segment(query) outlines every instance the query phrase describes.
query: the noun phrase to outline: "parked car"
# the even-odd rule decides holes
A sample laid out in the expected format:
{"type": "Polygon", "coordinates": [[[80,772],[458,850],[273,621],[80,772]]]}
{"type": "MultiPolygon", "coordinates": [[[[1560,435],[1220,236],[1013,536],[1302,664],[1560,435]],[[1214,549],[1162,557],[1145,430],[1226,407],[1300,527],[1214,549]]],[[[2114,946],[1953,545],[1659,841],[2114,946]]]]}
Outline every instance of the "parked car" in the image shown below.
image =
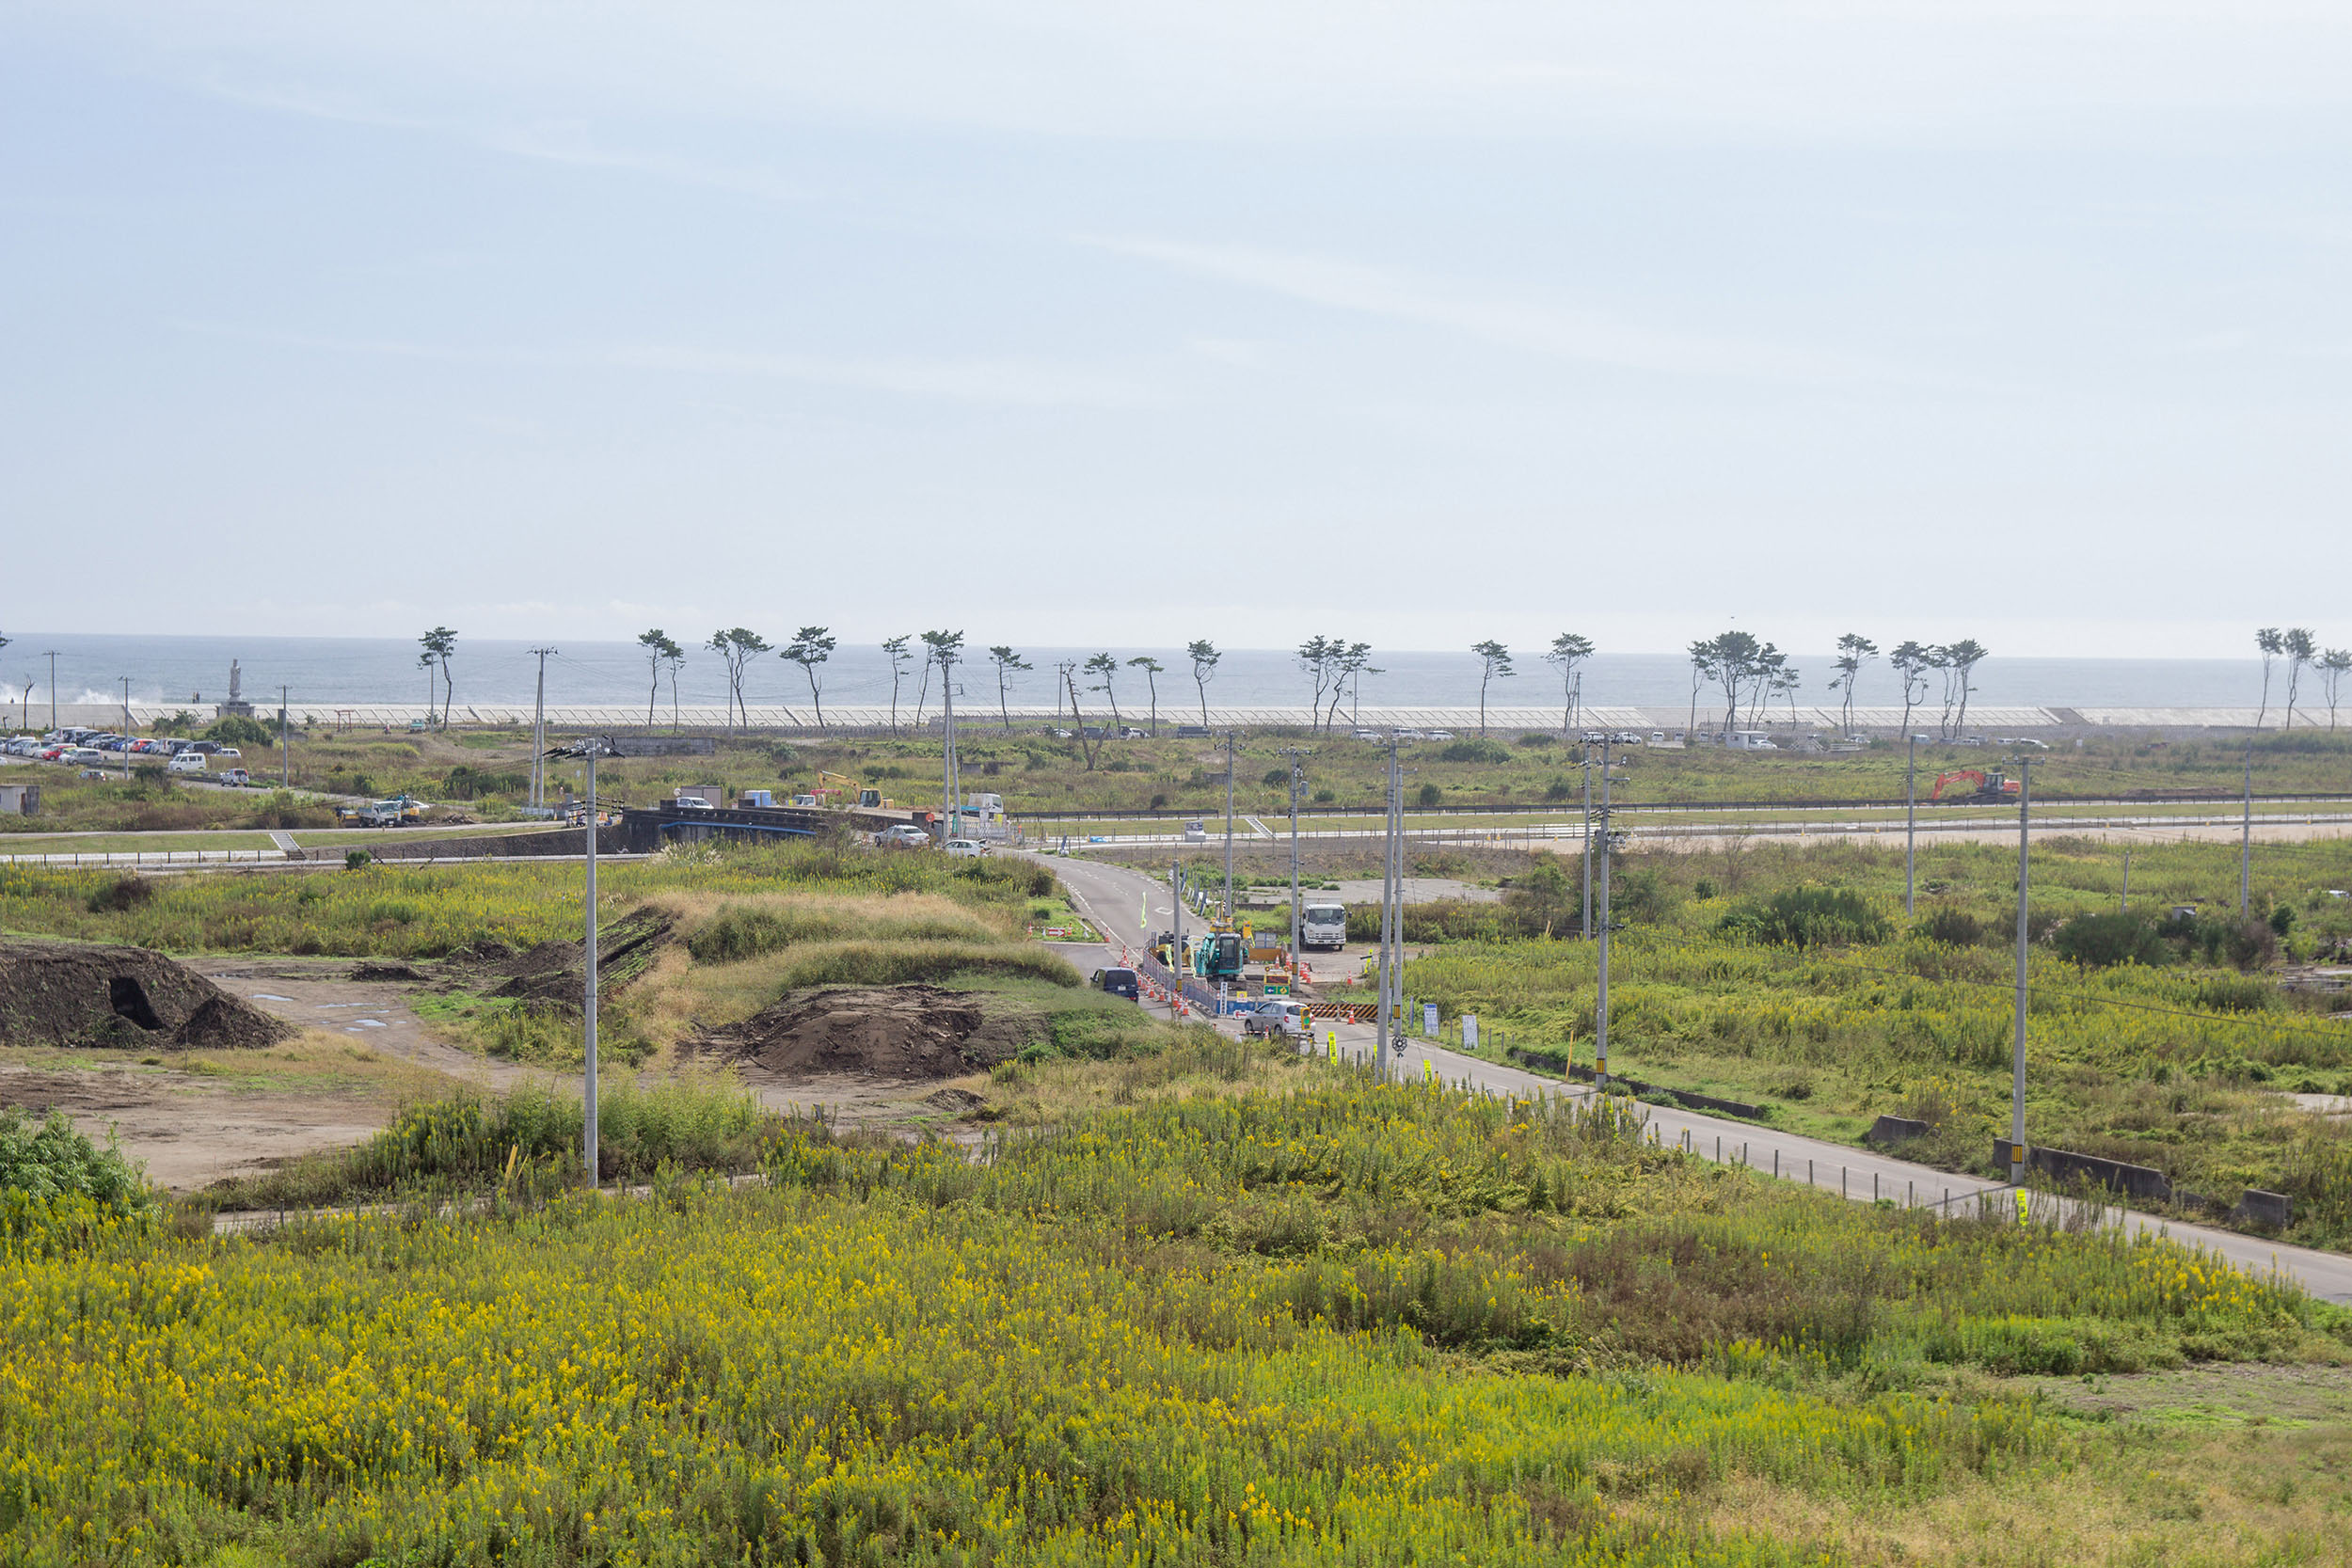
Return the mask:
{"type": "Polygon", "coordinates": [[[1288,1000],[1261,1002],[1254,1010],[1242,1015],[1244,1034],[1250,1037],[1278,1036],[1291,1037],[1301,1037],[1309,1032],[1309,1016],[1303,1004],[1288,1000]]]}
{"type": "Polygon", "coordinates": [[[675,798],[670,803],[675,809],[688,811],[711,811],[716,809],[711,802],[700,796],[689,795],[675,798]]]}
{"type": "Polygon", "coordinates": [[[1623,745],[1643,745],[1643,736],[1632,732],[1617,732],[1613,737],[1614,744],[1623,745]]]}
{"type": "Polygon", "coordinates": [[[946,854],[954,858],[978,858],[989,854],[989,847],[983,842],[961,838],[947,839],[942,847],[946,854]]]}
{"type": "Polygon", "coordinates": [[[1183,841],[1187,844],[1205,844],[1208,840],[1208,834],[1204,821],[1189,820],[1184,823],[1183,832],[1183,841]]]}
{"type": "Polygon", "coordinates": [[[1147,731],[1130,726],[1121,728],[1119,733],[1119,737],[1123,739],[1136,740],[1148,738],[1147,731]]]}
{"type": "Polygon", "coordinates": [[[208,768],[208,760],[201,752],[184,752],[171,757],[166,768],[170,774],[204,774],[208,768]]]}
{"type": "Polygon", "coordinates": [[[112,776],[102,768],[85,768],[80,770],[78,777],[85,780],[103,781],[112,776]]]}
{"type": "Polygon", "coordinates": [[[248,786],[252,781],[248,771],[241,767],[228,768],[216,776],[219,782],[225,784],[235,786],[248,786]]]}
{"type": "Polygon", "coordinates": [[[920,826],[903,823],[895,825],[877,833],[875,839],[877,846],[882,847],[927,847],[930,842],[930,834],[920,826]]]}
{"type": "Polygon", "coordinates": [[[1452,732],[1445,730],[1432,730],[1423,733],[1422,738],[1431,741],[1451,741],[1455,738],[1452,732]]]}
{"type": "Polygon", "coordinates": [[[104,753],[93,748],[83,746],[77,746],[64,752],[63,760],[85,768],[104,762],[104,753]]]}
{"type": "Polygon", "coordinates": [[[1140,1002],[1139,985],[1136,972],[1128,968],[1109,968],[1095,972],[1093,982],[1097,988],[1107,993],[1121,996],[1131,1001],[1140,1002]]]}

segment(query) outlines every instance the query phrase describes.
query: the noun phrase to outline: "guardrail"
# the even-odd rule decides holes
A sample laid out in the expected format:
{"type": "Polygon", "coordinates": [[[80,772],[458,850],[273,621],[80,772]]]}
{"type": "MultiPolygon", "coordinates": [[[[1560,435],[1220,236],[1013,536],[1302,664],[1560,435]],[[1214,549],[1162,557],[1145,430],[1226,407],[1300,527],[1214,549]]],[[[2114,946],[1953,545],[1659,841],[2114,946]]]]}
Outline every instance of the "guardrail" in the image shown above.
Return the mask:
{"type": "Polygon", "coordinates": [[[0,863],[29,864],[65,868],[249,863],[282,863],[301,857],[275,847],[245,849],[209,849],[49,852],[0,854],[0,863]]]}

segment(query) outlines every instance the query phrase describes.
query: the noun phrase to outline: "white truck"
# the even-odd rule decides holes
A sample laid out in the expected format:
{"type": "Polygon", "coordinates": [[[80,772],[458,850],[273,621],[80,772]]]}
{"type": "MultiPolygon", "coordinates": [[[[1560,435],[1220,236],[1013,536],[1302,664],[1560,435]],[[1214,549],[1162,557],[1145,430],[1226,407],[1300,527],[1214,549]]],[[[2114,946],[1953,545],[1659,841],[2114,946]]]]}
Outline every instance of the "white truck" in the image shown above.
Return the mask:
{"type": "Polygon", "coordinates": [[[1303,950],[1337,950],[1344,946],[1346,940],[1346,911],[1343,904],[1332,901],[1304,903],[1301,912],[1300,942],[1303,950]]]}

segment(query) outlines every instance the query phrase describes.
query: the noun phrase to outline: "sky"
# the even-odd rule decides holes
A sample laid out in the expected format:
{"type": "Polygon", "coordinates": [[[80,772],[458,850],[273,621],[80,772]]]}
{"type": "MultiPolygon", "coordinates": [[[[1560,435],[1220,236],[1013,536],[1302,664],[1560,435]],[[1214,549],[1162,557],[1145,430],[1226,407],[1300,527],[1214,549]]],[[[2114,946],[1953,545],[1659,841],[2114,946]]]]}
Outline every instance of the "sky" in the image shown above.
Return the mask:
{"type": "Polygon", "coordinates": [[[647,626],[829,625],[848,641],[954,624],[984,642],[1288,645],[1313,625],[1396,649],[1540,642],[1573,628],[1619,652],[1666,652],[1733,624],[1790,647],[1974,637],[2005,656],[2246,657],[2255,625],[2308,625],[2343,644],[2352,479],[2352,7],[2315,4],[1651,3],[697,4],[16,0],[0,17],[0,628],[268,634],[626,638],[647,626]]]}

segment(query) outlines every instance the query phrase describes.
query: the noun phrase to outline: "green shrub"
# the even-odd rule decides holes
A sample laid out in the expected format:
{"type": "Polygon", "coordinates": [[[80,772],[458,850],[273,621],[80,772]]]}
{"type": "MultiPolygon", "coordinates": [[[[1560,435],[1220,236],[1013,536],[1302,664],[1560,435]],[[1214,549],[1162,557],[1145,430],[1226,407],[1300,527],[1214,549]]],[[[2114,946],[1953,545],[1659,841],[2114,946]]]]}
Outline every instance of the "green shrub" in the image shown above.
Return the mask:
{"type": "Polygon", "coordinates": [[[69,1197],[82,1197],[113,1213],[131,1213],[147,1210],[154,1201],[137,1168],[111,1144],[102,1150],[56,1109],[37,1123],[20,1107],[0,1108],[0,1186],[41,1202],[69,1197]]]}
{"type": "Polygon", "coordinates": [[[230,715],[219,719],[204,730],[200,737],[219,745],[241,747],[248,745],[270,746],[277,744],[277,736],[274,731],[254,719],[240,715],[230,715]]]}
{"type": "Polygon", "coordinates": [[[1944,904],[1937,907],[1915,927],[1918,934],[1946,945],[1961,947],[1977,945],[1984,940],[1986,933],[1984,923],[1974,913],[1955,905],[1944,904]]]}
{"type": "Polygon", "coordinates": [[[2170,960],[2173,952],[2146,914],[2119,911],[2076,915],[2056,929],[2051,943],[2060,956],[2086,968],[2106,968],[2130,961],[2153,967],[2170,960]]]}
{"type": "Polygon", "coordinates": [[[1442,797],[1442,792],[1435,783],[1424,783],[1420,788],[1418,795],[1419,803],[1424,807],[1433,807],[1438,804],[1442,797]]]}
{"type": "Polygon", "coordinates": [[[480,768],[461,764],[449,770],[441,784],[442,792],[453,800],[471,800],[493,795],[518,795],[529,788],[529,779],[524,775],[480,768]]]}
{"type": "Polygon", "coordinates": [[[1891,924],[1866,896],[1850,889],[1809,885],[1782,890],[1759,900],[1749,900],[1722,918],[1717,932],[1738,939],[1800,947],[1882,942],[1891,934],[1891,924]]]}
{"type": "Polygon", "coordinates": [[[1511,753],[1505,746],[1490,739],[1470,738],[1450,743],[1438,752],[1440,760],[1458,763],[1489,764],[1506,763],[1511,760],[1511,753]]]}

